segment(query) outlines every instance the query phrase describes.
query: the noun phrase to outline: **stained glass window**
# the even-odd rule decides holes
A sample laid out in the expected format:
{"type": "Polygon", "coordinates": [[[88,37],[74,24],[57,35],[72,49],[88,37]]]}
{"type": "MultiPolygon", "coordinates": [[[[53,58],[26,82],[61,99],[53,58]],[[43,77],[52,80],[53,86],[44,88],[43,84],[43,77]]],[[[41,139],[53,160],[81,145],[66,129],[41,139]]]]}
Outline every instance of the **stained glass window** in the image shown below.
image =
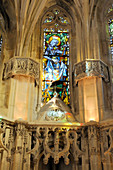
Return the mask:
{"type": "Polygon", "coordinates": [[[54,23],[52,20],[52,29],[51,27],[47,28],[44,28],[44,35],[43,54],[43,68],[42,87],[42,103],[46,103],[47,102],[52,98],[55,91],[56,91],[61,99],[68,105],[70,104],[69,82],[69,29],[63,27],[63,28],[60,27],[62,22],[62,24],[66,24],[69,22],[65,19],[67,18],[60,17],[60,11],[56,9],[57,10],[54,10],[52,15],[52,17],[54,13],[54,23]]]}
{"type": "Polygon", "coordinates": [[[108,20],[108,30],[107,28],[108,31],[107,32],[110,38],[109,48],[111,56],[110,59],[111,68],[110,66],[111,72],[112,74],[111,75],[112,83],[113,81],[113,3],[108,10],[108,16],[106,17],[110,18],[108,20]]]}
{"type": "Polygon", "coordinates": [[[108,8],[108,12],[109,14],[112,10],[113,12],[113,3],[109,9],[108,8]]]}
{"type": "Polygon", "coordinates": [[[65,18],[60,16],[59,19],[62,23],[66,23],[67,25],[68,22],[65,18]]]}
{"type": "Polygon", "coordinates": [[[53,16],[49,16],[45,19],[44,23],[47,23],[52,22],[53,18],[53,16]]]}
{"type": "Polygon", "coordinates": [[[109,24],[109,29],[110,39],[110,43],[111,53],[113,56],[113,19],[109,19],[108,26],[109,24]]]}
{"type": "Polygon", "coordinates": [[[59,10],[55,9],[54,11],[53,9],[54,14],[57,14],[55,15],[59,14],[59,10]]]}
{"type": "Polygon", "coordinates": [[[1,53],[2,43],[3,39],[2,41],[2,36],[0,36],[0,55],[1,53]]]}

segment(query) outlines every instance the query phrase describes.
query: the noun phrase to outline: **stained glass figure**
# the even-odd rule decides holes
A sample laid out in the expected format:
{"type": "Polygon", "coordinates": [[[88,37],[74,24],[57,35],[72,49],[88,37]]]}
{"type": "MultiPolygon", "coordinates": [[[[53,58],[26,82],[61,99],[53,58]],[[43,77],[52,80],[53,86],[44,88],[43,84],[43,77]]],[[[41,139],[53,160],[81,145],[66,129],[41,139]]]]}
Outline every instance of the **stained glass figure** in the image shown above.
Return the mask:
{"type": "Polygon", "coordinates": [[[56,55],[65,56],[65,55],[69,56],[69,34],[67,32],[63,33],[65,32],[55,33],[48,32],[44,33],[44,44],[45,50],[44,55],[56,55]]]}
{"type": "Polygon", "coordinates": [[[50,85],[54,82],[61,81],[54,86],[57,86],[57,92],[59,93],[59,97],[68,105],[69,105],[69,67],[69,33],[67,32],[56,32],[58,33],[52,32],[44,32],[44,44],[43,67],[43,73],[42,92],[42,102],[48,102],[53,96],[54,91],[52,86],[50,85]]]}

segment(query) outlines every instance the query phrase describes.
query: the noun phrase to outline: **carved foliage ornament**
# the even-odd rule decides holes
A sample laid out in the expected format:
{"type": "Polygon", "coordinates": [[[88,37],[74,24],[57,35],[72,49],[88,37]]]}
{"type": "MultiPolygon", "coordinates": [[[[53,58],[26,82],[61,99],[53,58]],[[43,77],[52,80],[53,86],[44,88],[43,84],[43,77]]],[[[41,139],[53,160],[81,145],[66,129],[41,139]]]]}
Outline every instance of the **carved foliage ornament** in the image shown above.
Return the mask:
{"type": "Polygon", "coordinates": [[[105,63],[100,60],[92,60],[88,59],[86,60],[85,60],[81,62],[75,64],[74,67],[74,78],[75,84],[81,79],[85,78],[86,77],[90,77],[94,76],[101,77],[106,81],[104,82],[109,82],[110,80],[109,75],[109,71],[108,67],[105,63]]]}
{"type": "Polygon", "coordinates": [[[4,80],[9,78],[15,75],[25,75],[33,77],[36,80],[40,79],[39,78],[39,72],[40,68],[39,63],[29,58],[27,58],[15,57],[11,59],[6,63],[5,64],[3,75],[3,78],[4,80]]]}

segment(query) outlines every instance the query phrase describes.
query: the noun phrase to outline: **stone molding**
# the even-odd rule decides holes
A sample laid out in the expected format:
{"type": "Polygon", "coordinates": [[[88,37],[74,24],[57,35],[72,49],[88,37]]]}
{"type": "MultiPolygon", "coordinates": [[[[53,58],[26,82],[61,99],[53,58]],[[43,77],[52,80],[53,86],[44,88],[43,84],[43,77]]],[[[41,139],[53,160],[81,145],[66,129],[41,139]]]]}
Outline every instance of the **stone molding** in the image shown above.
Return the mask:
{"type": "Polygon", "coordinates": [[[74,64],[74,81],[76,85],[78,81],[84,78],[96,76],[96,77],[100,77],[104,79],[105,82],[109,82],[110,81],[109,72],[108,66],[102,61],[101,60],[91,59],[87,59],[83,61],[78,63],[74,64]]]}
{"type": "Polygon", "coordinates": [[[39,80],[39,75],[40,67],[39,63],[30,58],[20,57],[13,57],[15,58],[11,58],[8,62],[4,64],[3,79],[4,80],[5,80],[15,75],[21,75],[30,76],[34,78],[35,80],[39,80]]]}

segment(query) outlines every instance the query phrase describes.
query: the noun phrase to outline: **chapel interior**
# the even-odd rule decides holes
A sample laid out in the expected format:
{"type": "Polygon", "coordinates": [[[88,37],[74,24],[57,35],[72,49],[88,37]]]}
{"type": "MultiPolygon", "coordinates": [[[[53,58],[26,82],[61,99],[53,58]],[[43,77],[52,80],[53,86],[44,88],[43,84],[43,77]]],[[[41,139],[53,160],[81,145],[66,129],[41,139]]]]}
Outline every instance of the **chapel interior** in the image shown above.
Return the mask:
{"type": "Polygon", "coordinates": [[[0,170],[113,170],[113,0],[0,0],[0,170]]]}

